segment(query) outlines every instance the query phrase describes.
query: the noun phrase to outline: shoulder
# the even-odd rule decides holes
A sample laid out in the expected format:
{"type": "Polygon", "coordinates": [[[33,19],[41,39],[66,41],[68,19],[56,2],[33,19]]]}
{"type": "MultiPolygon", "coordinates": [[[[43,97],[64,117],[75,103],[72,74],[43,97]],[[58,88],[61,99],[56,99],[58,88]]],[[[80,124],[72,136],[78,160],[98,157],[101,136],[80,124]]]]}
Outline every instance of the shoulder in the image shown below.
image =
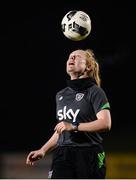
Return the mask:
{"type": "Polygon", "coordinates": [[[96,85],[94,85],[94,87],[93,85],[91,89],[90,87],[90,99],[94,106],[96,111],[97,112],[103,109],[110,109],[110,105],[106,94],[104,90],[102,89],[104,88],[99,87],[96,85]]]}
{"type": "Polygon", "coordinates": [[[99,88],[96,84],[94,85],[93,86],[89,88],[89,92],[90,92],[92,96],[95,95],[99,94],[104,95],[106,95],[104,89],[100,87],[99,88]]]}
{"type": "Polygon", "coordinates": [[[70,88],[66,87],[62,89],[57,92],[57,94],[60,94],[65,92],[69,90],[68,89],[70,88]]]}
{"type": "Polygon", "coordinates": [[[69,87],[66,87],[62,89],[56,93],[56,96],[59,96],[68,92],[70,89],[69,87]]]}

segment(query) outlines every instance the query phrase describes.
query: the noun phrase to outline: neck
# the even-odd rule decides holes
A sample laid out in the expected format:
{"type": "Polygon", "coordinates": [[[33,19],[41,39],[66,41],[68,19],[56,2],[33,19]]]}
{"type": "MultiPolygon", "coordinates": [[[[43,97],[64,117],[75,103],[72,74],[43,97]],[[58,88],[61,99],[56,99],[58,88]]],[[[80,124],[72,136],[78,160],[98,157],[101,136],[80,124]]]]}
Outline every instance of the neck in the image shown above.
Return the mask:
{"type": "Polygon", "coordinates": [[[70,74],[70,76],[71,80],[78,79],[86,78],[89,77],[86,73],[82,74],[76,73],[78,74],[70,74]]]}
{"type": "Polygon", "coordinates": [[[67,80],[67,86],[77,91],[81,91],[86,89],[90,87],[95,84],[96,84],[96,82],[93,78],[87,77],[88,78],[83,78],[71,80],[67,80]]]}

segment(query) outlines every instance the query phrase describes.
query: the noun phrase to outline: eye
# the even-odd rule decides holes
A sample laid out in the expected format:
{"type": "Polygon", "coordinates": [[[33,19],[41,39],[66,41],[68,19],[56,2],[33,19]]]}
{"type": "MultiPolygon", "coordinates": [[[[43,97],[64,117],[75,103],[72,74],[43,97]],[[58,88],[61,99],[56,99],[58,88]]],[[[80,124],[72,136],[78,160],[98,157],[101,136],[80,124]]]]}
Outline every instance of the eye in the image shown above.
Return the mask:
{"type": "Polygon", "coordinates": [[[82,57],[80,55],[76,55],[76,57],[82,57]]]}

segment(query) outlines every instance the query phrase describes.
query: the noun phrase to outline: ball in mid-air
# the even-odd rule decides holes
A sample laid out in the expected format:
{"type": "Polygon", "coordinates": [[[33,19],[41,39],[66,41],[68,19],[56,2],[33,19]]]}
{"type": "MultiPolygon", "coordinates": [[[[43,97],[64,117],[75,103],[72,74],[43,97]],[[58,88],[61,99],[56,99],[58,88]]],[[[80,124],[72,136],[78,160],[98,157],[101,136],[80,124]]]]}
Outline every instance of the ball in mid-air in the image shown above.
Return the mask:
{"type": "Polygon", "coordinates": [[[61,22],[61,27],[64,35],[69,39],[75,41],[79,41],[85,39],[90,34],[91,30],[91,19],[89,15],[83,11],[75,10],[71,10],[73,11],[70,11],[66,14],[65,15],[63,18],[61,22]]]}

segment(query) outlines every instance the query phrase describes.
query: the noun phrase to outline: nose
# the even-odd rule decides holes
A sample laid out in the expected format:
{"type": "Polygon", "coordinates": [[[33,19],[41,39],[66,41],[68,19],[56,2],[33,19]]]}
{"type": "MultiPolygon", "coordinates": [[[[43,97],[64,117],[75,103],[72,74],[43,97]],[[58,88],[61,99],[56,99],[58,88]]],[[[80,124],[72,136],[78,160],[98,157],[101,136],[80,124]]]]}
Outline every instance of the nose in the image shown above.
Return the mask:
{"type": "Polygon", "coordinates": [[[75,55],[73,55],[69,58],[72,59],[74,60],[75,59],[75,55]]]}

